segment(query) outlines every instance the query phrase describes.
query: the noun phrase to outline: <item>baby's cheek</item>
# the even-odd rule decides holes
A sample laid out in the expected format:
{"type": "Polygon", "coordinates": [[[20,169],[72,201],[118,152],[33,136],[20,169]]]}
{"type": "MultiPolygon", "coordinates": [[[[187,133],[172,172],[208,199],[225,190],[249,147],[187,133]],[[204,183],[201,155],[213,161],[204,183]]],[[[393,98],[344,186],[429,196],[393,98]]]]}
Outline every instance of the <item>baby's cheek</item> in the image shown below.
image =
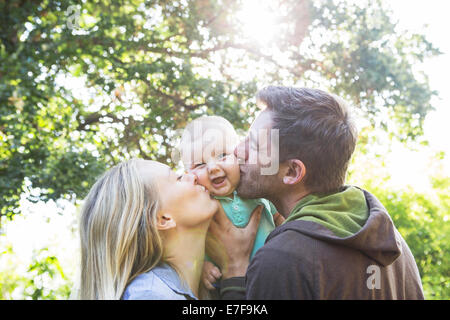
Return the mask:
{"type": "Polygon", "coordinates": [[[236,187],[239,182],[240,178],[240,175],[239,166],[237,163],[227,164],[226,172],[228,180],[233,184],[233,187],[236,187]]]}
{"type": "Polygon", "coordinates": [[[201,170],[198,172],[196,172],[197,179],[197,183],[207,188],[209,187],[209,177],[207,172],[205,171],[207,170],[201,170]]]}

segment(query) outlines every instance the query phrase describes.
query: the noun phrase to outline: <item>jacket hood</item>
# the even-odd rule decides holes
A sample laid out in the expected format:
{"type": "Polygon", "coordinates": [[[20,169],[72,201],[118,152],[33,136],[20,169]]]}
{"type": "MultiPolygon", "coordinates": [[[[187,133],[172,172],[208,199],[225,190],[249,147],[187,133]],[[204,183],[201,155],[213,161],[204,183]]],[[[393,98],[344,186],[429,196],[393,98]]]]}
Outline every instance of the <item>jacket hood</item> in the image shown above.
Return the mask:
{"type": "Polygon", "coordinates": [[[269,236],[266,241],[275,236],[288,230],[295,231],[319,240],[338,245],[344,246],[358,250],[375,261],[384,266],[390,265],[401,255],[402,251],[401,237],[395,227],[392,220],[384,207],[374,195],[364,190],[359,189],[363,191],[368,209],[368,218],[359,231],[347,237],[338,237],[332,231],[321,224],[313,221],[298,220],[288,221],[273,231],[269,236]]]}

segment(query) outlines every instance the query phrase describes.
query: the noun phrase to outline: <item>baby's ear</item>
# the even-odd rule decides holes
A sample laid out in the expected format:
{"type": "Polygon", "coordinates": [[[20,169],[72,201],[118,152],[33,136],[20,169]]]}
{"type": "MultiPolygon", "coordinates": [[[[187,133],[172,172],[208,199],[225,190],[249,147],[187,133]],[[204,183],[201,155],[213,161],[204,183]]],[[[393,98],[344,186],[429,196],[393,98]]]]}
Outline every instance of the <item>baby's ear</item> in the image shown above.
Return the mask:
{"type": "Polygon", "coordinates": [[[159,215],[158,214],[157,223],[157,229],[160,230],[167,230],[176,227],[176,223],[172,216],[168,213],[163,214],[159,215]]]}

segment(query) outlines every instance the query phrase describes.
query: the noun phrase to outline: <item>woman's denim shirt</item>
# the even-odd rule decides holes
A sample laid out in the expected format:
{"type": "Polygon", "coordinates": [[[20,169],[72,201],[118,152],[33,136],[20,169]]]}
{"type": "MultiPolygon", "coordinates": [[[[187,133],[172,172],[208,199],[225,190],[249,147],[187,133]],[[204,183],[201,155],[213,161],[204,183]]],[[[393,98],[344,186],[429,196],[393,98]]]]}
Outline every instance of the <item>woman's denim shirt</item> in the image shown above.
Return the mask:
{"type": "Polygon", "coordinates": [[[126,288],[122,297],[123,300],[197,300],[197,299],[187,285],[182,282],[176,271],[167,264],[161,264],[151,270],[136,277],[126,288]]]}

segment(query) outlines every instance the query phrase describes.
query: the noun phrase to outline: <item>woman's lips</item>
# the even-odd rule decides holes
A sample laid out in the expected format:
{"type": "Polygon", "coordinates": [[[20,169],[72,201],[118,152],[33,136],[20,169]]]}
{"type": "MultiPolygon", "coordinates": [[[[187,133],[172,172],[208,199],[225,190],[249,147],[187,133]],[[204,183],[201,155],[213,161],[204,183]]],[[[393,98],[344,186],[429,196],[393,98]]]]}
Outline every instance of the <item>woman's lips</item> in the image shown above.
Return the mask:
{"type": "Polygon", "coordinates": [[[198,185],[198,186],[200,189],[202,191],[209,195],[210,198],[213,199],[214,199],[212,194],[210,194],[209,190],[203,186],[202,185],[198,185]]]}
{"type": "Polygon", "coordinates": [[[204,186],[200,185],[197,186],[204,192],[209,192],[204,186]]]}

